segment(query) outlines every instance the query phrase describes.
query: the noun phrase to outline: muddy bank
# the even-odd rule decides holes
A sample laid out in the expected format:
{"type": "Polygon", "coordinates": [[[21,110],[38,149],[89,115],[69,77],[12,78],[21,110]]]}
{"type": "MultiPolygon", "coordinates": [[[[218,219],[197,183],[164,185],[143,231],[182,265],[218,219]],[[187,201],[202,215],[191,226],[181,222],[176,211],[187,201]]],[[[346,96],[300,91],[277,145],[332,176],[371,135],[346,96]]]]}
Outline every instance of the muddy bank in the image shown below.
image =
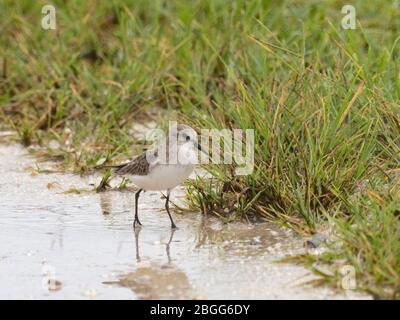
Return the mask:
{"type": "MultiPolygon", "coordinates": [[[[197,213],[173,214],[179,229],[174,232],[170,230],[169,220],[159,193],[153,192],[144,193],[140,200],[140,218],[144,226],[135,232],[132,228],[134,205],[134,195],[129,192],[110,191],[98,194],[90,192],[64,193],[73,189],[92,189],[101,177],[95,176],[82,178],[68,174],[35,174],[36,161],[18,145],[0,145],[0,273],[2,277],[0,288],[0,298],[90,299],[185,299],[337,299],[361,297],[350,291],[337,293],[327,288],[311,288],[298,285],[311,278],[308,271],[301,267],[288,264],[276,264],[275,260],[301,248],[302,240],[296,238],[287,230],[268,224],[251,225],[236,223],[225,225],[214,218],[204,217],[197,213]]],[[[178,189],[172,196],[172,201],[182,201],[183,191],[178,189]]],[[[38,164],[42,168],[47,164],[38,164]]]]}

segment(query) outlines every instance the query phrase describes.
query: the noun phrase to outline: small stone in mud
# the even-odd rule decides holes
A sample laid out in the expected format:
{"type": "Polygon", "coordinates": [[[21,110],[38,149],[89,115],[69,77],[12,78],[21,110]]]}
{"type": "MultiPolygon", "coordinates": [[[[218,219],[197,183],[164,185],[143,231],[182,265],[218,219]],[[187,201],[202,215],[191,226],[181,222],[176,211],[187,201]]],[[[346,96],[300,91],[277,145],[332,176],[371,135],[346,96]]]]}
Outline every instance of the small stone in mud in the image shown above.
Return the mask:
{"type": "Polygon", "coordinates": [[[304,241],[304,246],[305,248],[314,249],[318,247],[322,244],[326,242],[327,240],[326,236],[322,234],[315,234],[313,237],[304,241]]]}
{"type": "Polygon", "coordinates": [[[56,182],[51,182],[47,184],[47,188],[50,189],[58,188],[62,186],[57,182],[55,181],[56,182]]]}
{"type": "Polygon", "coordinates": [[[47,285],[48,283],[48,290],[51,291],[57,291],[61,289],[62,287],[62,282],[55,279],[49,279],[47,285]]]}

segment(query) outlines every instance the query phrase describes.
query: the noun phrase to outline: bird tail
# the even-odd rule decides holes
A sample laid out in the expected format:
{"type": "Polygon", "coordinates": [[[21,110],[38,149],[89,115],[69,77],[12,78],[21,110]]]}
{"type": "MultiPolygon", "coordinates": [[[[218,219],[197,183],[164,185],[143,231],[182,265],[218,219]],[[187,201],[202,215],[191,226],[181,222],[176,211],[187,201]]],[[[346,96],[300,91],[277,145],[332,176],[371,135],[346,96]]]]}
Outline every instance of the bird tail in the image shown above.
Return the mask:
{"type": "Polygon", "coordinates": [[[125,166],[127,164],[125,163],[126,164],[112,165],[107,165],[103,164],[97,165],[93,167],[96,171],[97,170],[105,168],[119,169],[125,166]]]}

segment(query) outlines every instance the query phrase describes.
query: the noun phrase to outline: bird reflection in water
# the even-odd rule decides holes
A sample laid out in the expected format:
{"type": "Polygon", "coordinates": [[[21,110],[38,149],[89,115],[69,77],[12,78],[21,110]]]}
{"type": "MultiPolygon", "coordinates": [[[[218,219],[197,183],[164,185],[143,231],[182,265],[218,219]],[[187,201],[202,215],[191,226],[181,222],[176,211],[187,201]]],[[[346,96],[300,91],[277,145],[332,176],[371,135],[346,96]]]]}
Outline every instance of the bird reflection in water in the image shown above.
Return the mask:
{"type": "Polygon", "coordinates": [[[141,228],[137,228],[133,230],[135,241],[136,267],[134,271],[126,274],[120,275],[118,280],[110,282],[103,282],[106,284],[112,284],[131,289],[135,294],[138,299],[192,299],[196,297],[193,289],[185,272],[172,263],[171,252],[171,246],[175,232],[172,228],[170,234],[168,241],[165,245],[165,251],[167,259],[167,263],[160,263],[147,258],[142,260],[141,256],[140,239],[141,228]]]}

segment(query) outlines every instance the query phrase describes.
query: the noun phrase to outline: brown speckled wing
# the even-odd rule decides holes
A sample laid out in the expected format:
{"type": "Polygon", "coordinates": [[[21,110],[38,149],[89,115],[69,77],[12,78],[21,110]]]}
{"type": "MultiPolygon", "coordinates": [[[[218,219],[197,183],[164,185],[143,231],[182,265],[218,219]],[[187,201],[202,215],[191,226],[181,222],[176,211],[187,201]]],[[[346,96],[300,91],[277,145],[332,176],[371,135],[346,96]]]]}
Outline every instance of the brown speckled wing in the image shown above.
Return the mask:
{"type": "Polygon", "coordinates": [[[149,172],[149,168],[150,164],[148,162],[146,157],[146,153],[142,153],[144,154],[140,155],[131,161],[123,165],[122,165],[116,169],[115,173],[119,175],[135,175],[144,176],[148,174],[149,172]]]}

